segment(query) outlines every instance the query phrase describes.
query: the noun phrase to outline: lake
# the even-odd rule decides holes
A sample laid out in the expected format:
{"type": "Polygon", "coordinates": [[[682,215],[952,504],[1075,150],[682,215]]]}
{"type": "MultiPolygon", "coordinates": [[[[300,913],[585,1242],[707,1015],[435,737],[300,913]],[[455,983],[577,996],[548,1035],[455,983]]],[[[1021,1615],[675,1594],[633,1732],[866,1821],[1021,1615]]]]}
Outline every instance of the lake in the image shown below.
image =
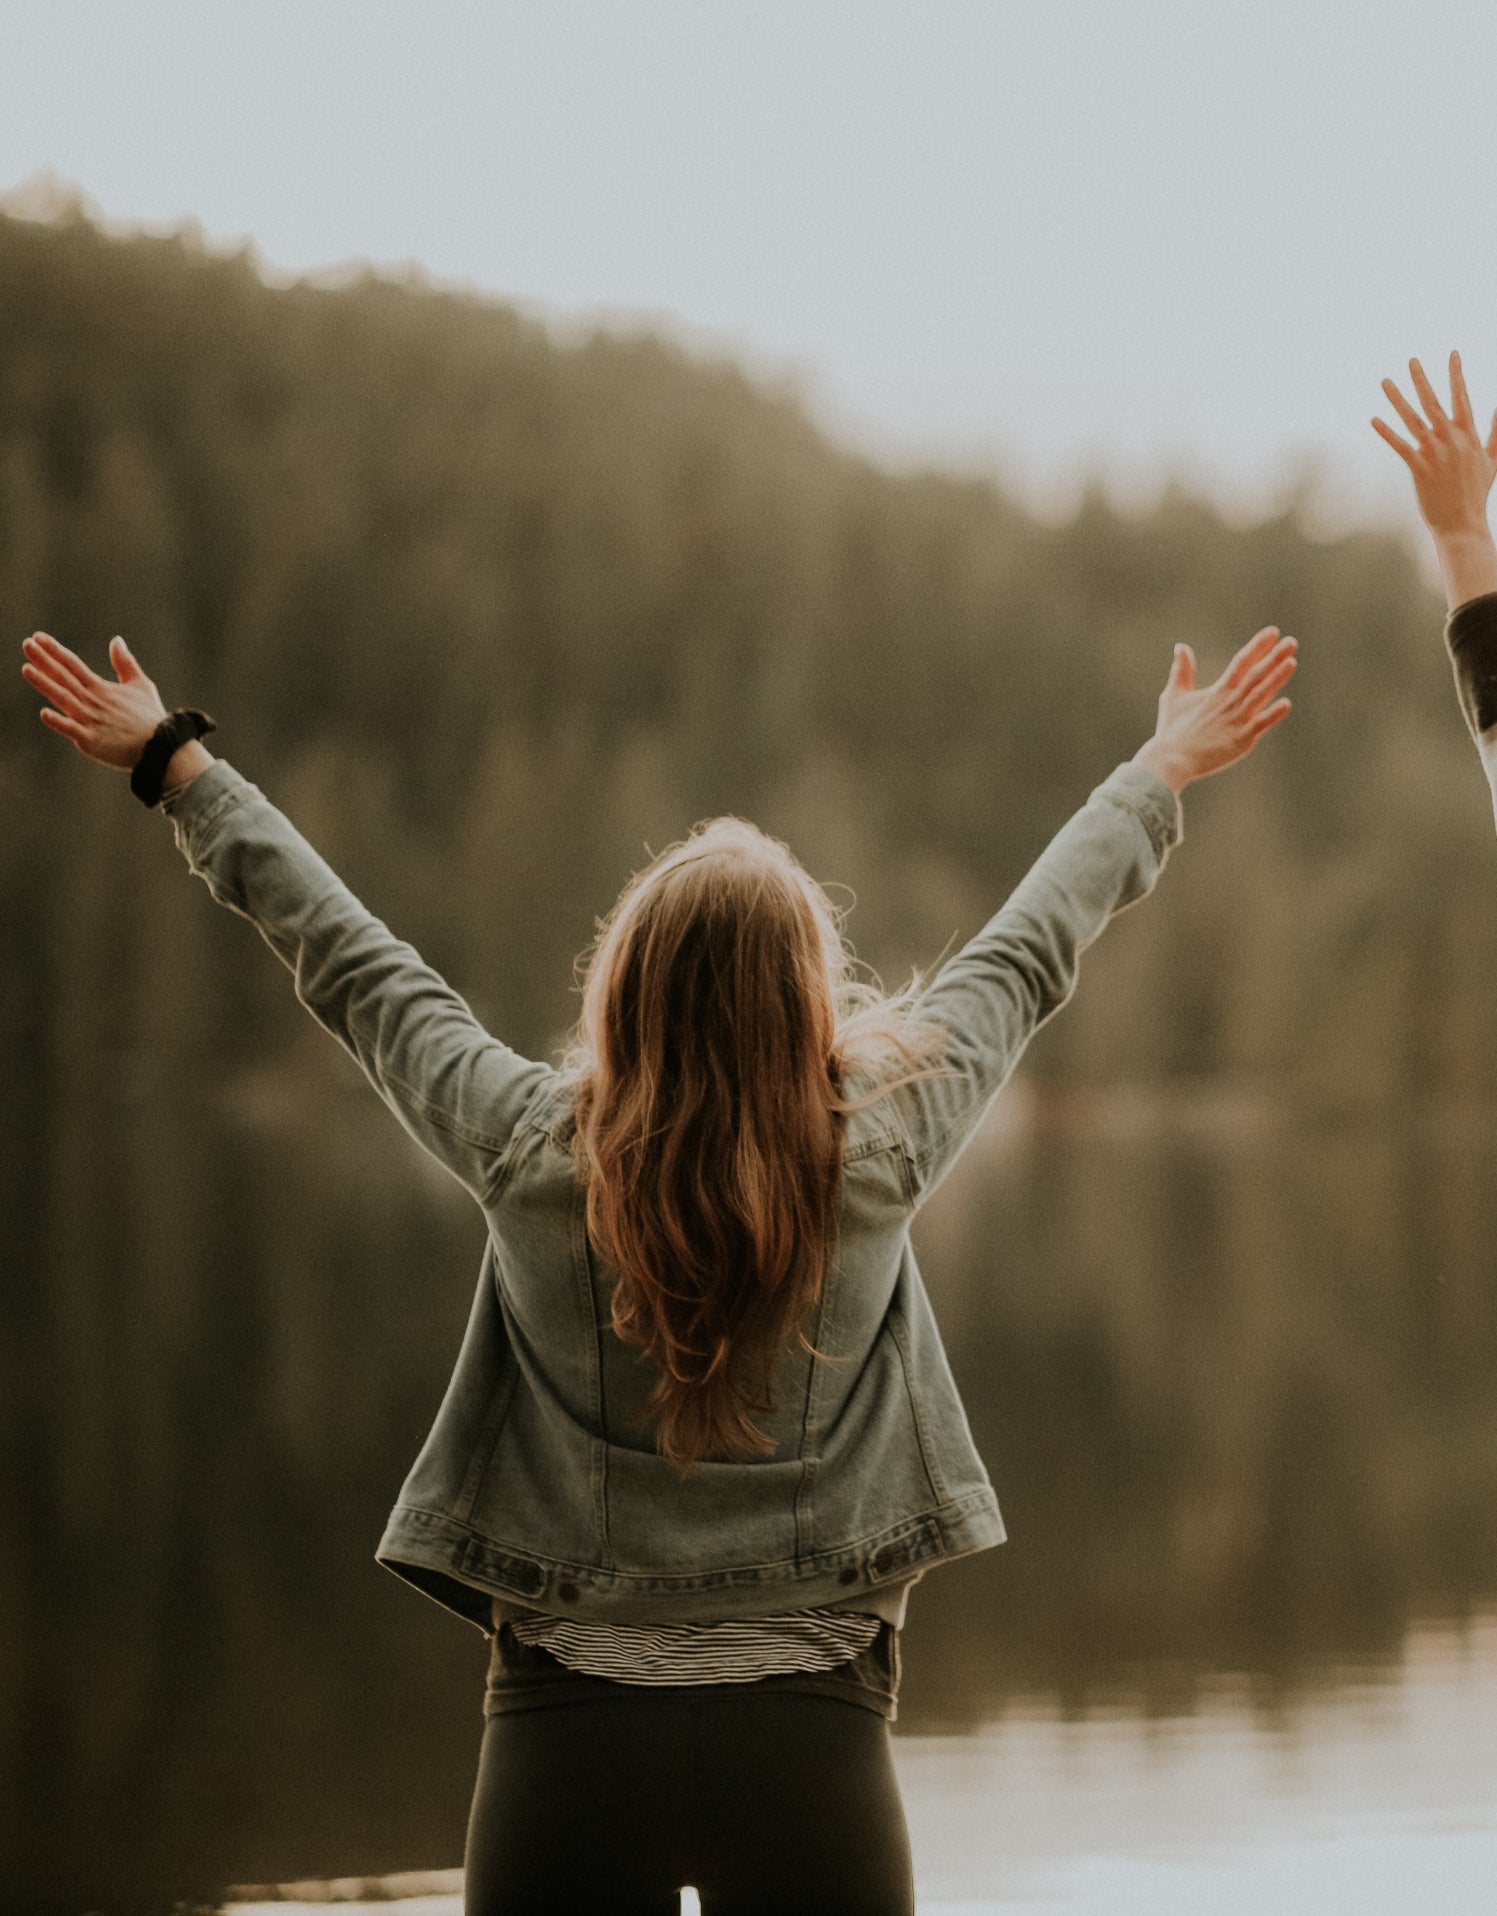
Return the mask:
{"type": "Polygon", "coordinates": [[[1079,1720],[1060,1718],[1045,1698],[1018,1700],[1000,1721],[961,1738],[904,1738],[898,1746],[923,1911],[1052,1916],[1069,1909],[1090,1916],[1265,1916],[1405,1916],[1425,1909],[1443,1916],[1487,1916],[1497,1883],[1497,1614],[1460,1628],[1418,1628],[1397,1664],[1337,1670],[1289,1707],[1231,1678],[1215,1681],[1188,1716],[1143,1717],[1122,1703],[1079,1720]]]}
{"type": "MultiPolygon", "coordinates": [[[[1447,1916],[1487,1916],[1497,1878],[1497,1614],[1460,1629],[1420,1628],[1395,1666],[1341,1669],[1289,1711],[1223,1679],[1188,1717],[1143,1718],[1122,1704],[1077,1721],[1058,1717],[1046,1699],[1016,1700],[1000,1722],[960,1738],[900,1737],[895,1748],[914,1841],[920,1916],[1134,1916],[1145,1908],[1155,1916],[1402,1916],[1425,1908],[1447,1916]]],[[[403,1899],[401,1916],[460,1916],[459,1895],[403,1899]]],[[[286,1902],[236,1904],[236,1916],[289,1916],[286,1902]]],[[[682,1916],[694,1916],[700,1901],[688,1893],[682,1916]]]]}
{"type": "MultiPolygon", "coordinates": [[[[1398,1130],[1266,1111],[1217,1087],[1065,1098],[1017,1086],[919,1225],[922,1258],[975,1434],[1006,1509],[1010,1544],[929,1576],[912,1594],[897,1744],[927,1903],[1089,1911],[1476,1909],[1474,1884],[1493,1880],[1497,1650],[1497,1209],[1493,1124],[1483,1113],[1410,1110],[1398,1130]]],[[[239,1883],[443,1868],[458,1862],[480,1724],[483,1642],[371,1564],[383,1517],[438,1400],[466,1312],[482,1227],[464,1194],[421,1163],[350,1072],[297,1065],[230,1077],[176,1104],[120,1108],[117,1153],[92,1151],[89,1200],[47,1237],[52,1268],[25,1274],[11,1296],[11,1384],[0,1403],[15,1485],[1,1565],[0,1882],[15,1909],[153,1911],[239,1883]]]]}

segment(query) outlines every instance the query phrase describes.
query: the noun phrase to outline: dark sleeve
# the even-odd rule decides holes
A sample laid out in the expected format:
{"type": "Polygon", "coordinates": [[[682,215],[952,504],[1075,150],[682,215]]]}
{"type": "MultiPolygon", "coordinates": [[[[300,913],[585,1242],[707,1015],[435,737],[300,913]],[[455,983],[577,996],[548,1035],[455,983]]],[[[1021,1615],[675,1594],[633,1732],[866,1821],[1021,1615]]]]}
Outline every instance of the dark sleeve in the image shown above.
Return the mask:
{"type": "Polygon", "coordinates": [[[1451,657],[1462,709],[1474,739],[1481,744],[1485,735],[1497,728],[1497,593],[1489,593],[1464,602],[1450,614],[1444,632],[1451,657]]]}
{"type": "Polygon", "coordinates": [[[1497,593],[1488,593],[1466,601],[1451,612],[1446,624],[1445,633],[1462,710],[1482,761],[1497,813],[1497,593]]]}

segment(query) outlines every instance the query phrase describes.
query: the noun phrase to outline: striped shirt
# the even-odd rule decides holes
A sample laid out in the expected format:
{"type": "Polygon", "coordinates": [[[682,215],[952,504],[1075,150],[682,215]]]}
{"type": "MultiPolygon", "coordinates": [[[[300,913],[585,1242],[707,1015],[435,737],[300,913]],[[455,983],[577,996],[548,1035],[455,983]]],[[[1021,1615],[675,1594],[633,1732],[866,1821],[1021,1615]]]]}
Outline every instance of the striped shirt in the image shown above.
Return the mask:
{"type": "Polygon", "coordinates": [[[873,1642],[883,1624],[879,1616],[851,1610],[815,1609],[787,1614],[703,1623],[679,1623],[648,1627],[590,1623],[549,1616],[511,1619],[511,1629],[520,1642],[543,1648],[571,1669],[633,1685],[747,1683],[777,1674],[822,1672],[855,1658],[873,1642]]]}
{"type": "Polygon", "coordinates": [[[850,1603],[744,1619],[637,1626],[587,1622],[526,1609],[495,1598],[492,1617],[496,1628],[507,1621],[519,1642],[545,1650],[568,1668],[624,1683],[653,1685],[751,1682],[770,1675],[819,1673],[854,1659],[873,1643],[883,1622],[902,1628],[909,1592],[921,1573],[867,1592],[850,1603]]]}

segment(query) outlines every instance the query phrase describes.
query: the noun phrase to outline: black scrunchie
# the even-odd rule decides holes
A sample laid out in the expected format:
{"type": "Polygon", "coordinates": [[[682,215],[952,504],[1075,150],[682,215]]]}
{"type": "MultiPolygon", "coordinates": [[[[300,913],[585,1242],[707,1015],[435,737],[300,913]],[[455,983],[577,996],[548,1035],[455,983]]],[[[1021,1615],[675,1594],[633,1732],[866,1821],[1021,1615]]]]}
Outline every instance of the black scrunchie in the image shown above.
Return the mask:
{"type": "Polygon", "coordinates": [[[200,710],[189,708],[177,708],[159,723],[146,743],[131,773],[130,786],[132,793],[148,807],[156,807],[162,796],[162,786],[169,763],[179,747],[216,729],[215,721],[200,710]]]}

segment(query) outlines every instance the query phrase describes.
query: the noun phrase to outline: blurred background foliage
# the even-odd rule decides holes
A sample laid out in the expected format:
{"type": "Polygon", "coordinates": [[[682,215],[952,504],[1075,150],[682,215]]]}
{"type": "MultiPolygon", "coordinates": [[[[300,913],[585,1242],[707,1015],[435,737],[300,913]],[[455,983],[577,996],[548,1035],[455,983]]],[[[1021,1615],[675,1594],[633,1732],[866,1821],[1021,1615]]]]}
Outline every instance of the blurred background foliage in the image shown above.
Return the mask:
{"type": "MultiPolygon", "coordinates": [[[[1402,544],[1374,532],[1317,542],[1295,509],[1243,529],[1178,490],[1131,519],[1092,491],[1068,524],[1039,524],[989,483],[879,470],[819,435],[793,396],[649,337],[561,340],[497,303],[369,276],[338,288],[265,286],[249,257],[213,257],[180,238],[118,241],[80,219],[0,223],[0,592],[17,631],[44,624],[93,658],[123,629],[171,698],[201,701],[222,718],[221,748],[269,788],[519,1045],[547,1049],[571,1021],[570,960],[643,853],[714,811],[743,811],[787,837],[817,875],[854,887],[859,948],[893,975],[975,928],[1083,793],[1145,737],[1173,642],[1190,639],[1208,670],[1268,620],[1303,638],[1294,723],[1233,779],[1191,793],[1191,845],[1170,877],[1171,908],[1141,915],[1033,1064],[1049,1080],[1231,1073],[1289,1095],[1366,1108],[1490,1083],[1497,1030],[1467,952],[1497,931],[1471,867],[1490,869],[1492,836],[1438,646],[1439,608],[1402,544]]],[[[9,779],[28,798],[6,852],[25,894],[52,903],[23,916],[15,967],[52,972],[57,892],[40,867],[61,839],[79,891],[98,898],[96,860],[149,888],[160,843],[39,731],[11,682],[9,779]]],[[[111,926],[114,964],[160,931],[149,909],[111,926]]],[[[213,992],[234,1038],[260,1044],[238,1004],[245,983],[213,992]]],[[[149,993],[115,1009],[133,1025],[149,993]]]]}
{"type": "MultiPolygon", "coordinates": [[[[1490,1268],[1497,933],[1492,815],[1440,650],[1441,609],[1405,545],[1381,532],[1318,540],[1299,502],[1245,527],[1177,488],[1131,517],[1094,489],[1065,524],[1042,523],[989,482],[877,468],[816,430],[795,394],[649,336],[559,335],[495,302],[381,276],[270,287],[251,258],[214,256],[188,238],[112,238],[80,216],[0,223],[0,593],[15,638],[44,627],[96,663],[122,630],[170,702],[202,703],[221,721],[214,745],[276,798],[355,888],[522,1050],[549,1053],[574,1017],[572,962],[632,868],[705,814],[741,812],[786,838],[816,875],[857,895],[850,934],[890,984],[978,928],[1084,794],[1146,737],[1174,641],[1190,640],[1208,673],[1268,621],[1303,641],[1294,717],[1243,768],[1188,795],[1187,834],[1157,897],[1119,922],[921,1230],[932,1291],[1017,1543],[929,1581],[912,1607],[906,1728],[964,1727],[1038,1685],[1075,1704],[1119,1681],[1177,1698],[1213,1668],[1251,1668],[1290,1688],[1318,1658],[1394,1650],[1412,1616],[1463,1611],[1497,1592],[1497,1290],[1490,1268]]],[[[450,1861],[457,1854],[477,1707],[476,1638],[458,1670],[454,1628],[371,1570],[367,1553],[438,1398],[464,1317],[482,1225],[462,1193],[421,1161],[306,1017],[255,936],[187,882],[166,828],[41,729],[17,671],[3,683],[3,1146],[7,1277],[0,1298],[6,1496],[0,1516],[0,1778],[17,1815],[7,1881],[58,1855],[83,1796],[97,1807],[77,1883],[173,1886],[450,1861]]]]}

